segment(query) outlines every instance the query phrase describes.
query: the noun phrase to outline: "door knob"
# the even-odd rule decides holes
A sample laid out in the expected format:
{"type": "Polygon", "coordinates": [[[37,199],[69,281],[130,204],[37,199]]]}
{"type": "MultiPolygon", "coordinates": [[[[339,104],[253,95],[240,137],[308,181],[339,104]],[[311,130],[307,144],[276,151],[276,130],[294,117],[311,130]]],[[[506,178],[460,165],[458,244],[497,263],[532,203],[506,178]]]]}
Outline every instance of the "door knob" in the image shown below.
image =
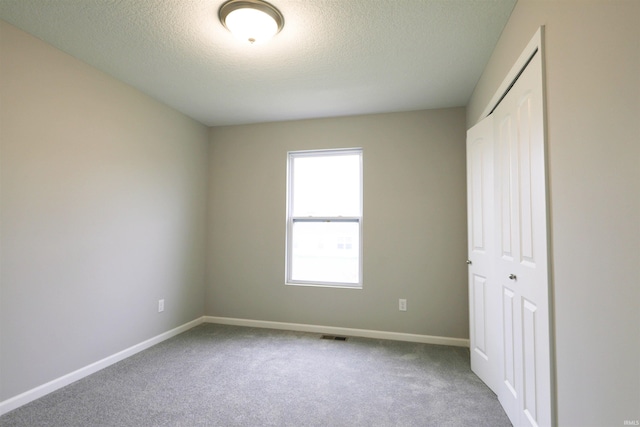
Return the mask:
{"type": "Polygon", "coordinates": [[[517,280],[517,276],[515,274],[511,274],[507,277],[512,280],[517,280]]]}
{"type": "Polygon", "coordinates": [[[468,259],[466,262],[467,265],[472,265],[472,261],[468,259]]]}

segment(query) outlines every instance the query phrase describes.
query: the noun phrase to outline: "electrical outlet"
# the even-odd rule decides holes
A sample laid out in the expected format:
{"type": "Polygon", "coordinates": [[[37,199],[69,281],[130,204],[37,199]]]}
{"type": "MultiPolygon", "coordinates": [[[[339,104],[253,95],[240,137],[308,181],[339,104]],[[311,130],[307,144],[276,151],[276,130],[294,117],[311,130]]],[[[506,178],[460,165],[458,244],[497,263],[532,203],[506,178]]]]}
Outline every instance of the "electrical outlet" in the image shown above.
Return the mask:
{"type": "Polygon", "coordinates": [[[158,312],[163,312],[164,310],[164,299],[160,299],[158,302],[158,312]]]}
{"type": "Polygon", "coordinates": [[[405,299],[399,299],[399,310],[402,311],[407,311],[407,300],[405,299]]]}

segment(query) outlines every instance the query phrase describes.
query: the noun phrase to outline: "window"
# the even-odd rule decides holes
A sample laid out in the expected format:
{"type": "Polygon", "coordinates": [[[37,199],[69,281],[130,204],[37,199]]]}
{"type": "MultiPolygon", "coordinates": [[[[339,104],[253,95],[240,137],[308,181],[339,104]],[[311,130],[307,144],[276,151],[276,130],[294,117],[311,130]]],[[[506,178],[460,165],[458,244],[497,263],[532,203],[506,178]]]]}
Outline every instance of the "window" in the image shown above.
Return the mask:
{"type": "Polygon", "coordinates": [[[288,157],[287,217],[287,253],[286,284],[333,286],[352,288],[362,288],[362,149],[345,149],[339,150],[305,151],[289,152],[288,157]]]}

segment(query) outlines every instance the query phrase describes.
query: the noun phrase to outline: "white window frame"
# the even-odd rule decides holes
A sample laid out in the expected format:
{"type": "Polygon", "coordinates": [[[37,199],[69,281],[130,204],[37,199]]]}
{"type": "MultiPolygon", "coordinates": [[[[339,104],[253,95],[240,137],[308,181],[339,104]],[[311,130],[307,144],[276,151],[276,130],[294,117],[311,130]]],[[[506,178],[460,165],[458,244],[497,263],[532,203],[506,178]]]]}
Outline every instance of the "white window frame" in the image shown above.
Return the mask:
{"type": "Polygon", "coordinates": [[[363,174],[363,148],[346,148],[344,149],[337,149],[294,151],[288,152],[287,167],[287,201],[286,213],[287,217],[286,234],[286,268],[285,285],[329,287],[351,289],[362,289],[363,279],[363,196],[364,189],[363,174]],[[293,190],[294,174],[293,159],[301,157],[311,157],[315,156],[324,157],[333,155],[337,156],[352,155],[358,155],[360,162],[360,184],[359,205],[360,216],[315,216],[299,217],[293,216],[293,190]],[[357,283],[351,283],[292,280],[293,226],[295,222],[348,222],[357,223],[359,228],[358,279],[357,283]]]}

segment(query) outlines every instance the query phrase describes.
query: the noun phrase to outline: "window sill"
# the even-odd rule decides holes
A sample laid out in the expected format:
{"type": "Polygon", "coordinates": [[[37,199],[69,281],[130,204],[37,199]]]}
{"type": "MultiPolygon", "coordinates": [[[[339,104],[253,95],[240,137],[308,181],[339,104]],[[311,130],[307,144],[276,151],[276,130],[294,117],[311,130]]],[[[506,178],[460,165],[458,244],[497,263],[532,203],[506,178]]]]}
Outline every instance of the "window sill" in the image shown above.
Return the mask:
{"type": "Polygon", "coordinates": [[[362,284],[344,284],[313,282],[285,282],[286,287],[287,286],[315,287],[332,288],[344,289],[359,290],[363,290],[362,284]]]}

